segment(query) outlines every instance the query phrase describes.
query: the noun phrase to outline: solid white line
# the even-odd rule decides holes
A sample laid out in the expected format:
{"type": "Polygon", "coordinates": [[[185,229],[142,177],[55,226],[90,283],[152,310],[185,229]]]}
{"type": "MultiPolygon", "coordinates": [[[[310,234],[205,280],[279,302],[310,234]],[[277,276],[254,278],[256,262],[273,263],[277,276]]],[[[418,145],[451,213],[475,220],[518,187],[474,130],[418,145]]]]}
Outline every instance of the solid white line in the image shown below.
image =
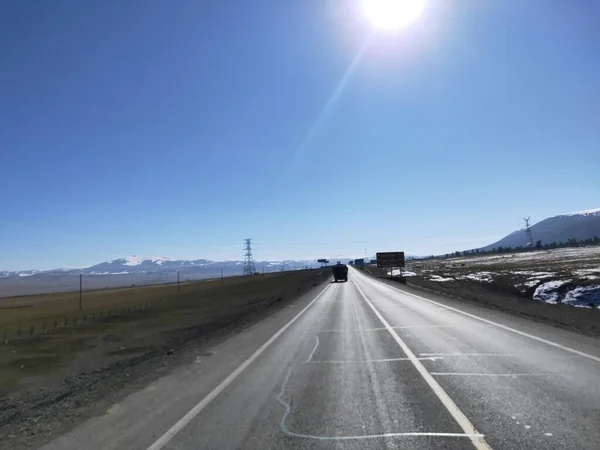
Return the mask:
{"type": "Polygon", "coordinates": [[[513,354],[491,353],[419,353],[419,355],[425,357],[425,356],[454,357],[459,357],[463,356],[468,357],[487,356],[494,357],[526,357],[529,355],[519,354],[513,354]]]}
{"type": "MultiPolygon", "coordinates": [[[[375,363],[386,362],[407,361],[411,361],[411,358],[389,358],[387,359],[380,359],[358,360],[314,360],[306,361],[312,364],[316,363],[335,364],[340,364],[363,363],[375,363]]],[[[441,357],[424,357],[422,358],[416,358],[419,360],[428,361],[432,361],[441,360],[441,357]]]]}
{"type": "Polygon", "coordinates": [[[435,372],[431,372],[431,375],[438,376],[470,376],[493,377],[510,377],[533,376],[560,376],[559,374],[547,373],[503,373],[499,374],[489,373],[453,373],[435,372]]]}
{"type": "Polygon", "coordinates": [[[147,449],[149,450],[159,450],[172,440],[174,436],[188,424],[213,400],[224,390],[249,366],[278,338],[298,319],[325,293],[330,285],[328,284],[315,298],[285,325],[281,328],[268,340],[225,379],[193,408],[147,449]]]}
{"type": "Polygon", "coordinates": [[[578,355],[550,356],[531,355],[523,354],[515,354],[493,353],[419,353],[419,356],[424,357],[437,357],[441,358],[446,357],[515,357],[530,358],[553,359],[568,359],[581,357],[578,355]]]}
{"type": "Polygon", "coordinates": [[[363,292],[355,281],[352,280],[354,285],[368,305],[409,358],[422,377],[462,429],[469,436],[472,443],[477,450],[492,450],[489,445],[462,411],[458,407],[441,386],[418,359],[412,351],[389,324],[363,292]]]}
{"type": "Polygon", "coordinates": [[[445,309],[453,311],[484,323],[492,325],[505,330],[543,343],[587,358],[600,363],[600,357],[595,356],[573,348],[536,336],[484,318],[478,316],[443,304],[402,290],[388,285],[384,283],[376,282],[379,284],[401,293],[427,302],[436,305],[445,309]]]}
{"type": "Polygon", "coordinates": [[[310,362],[316,351],[319,345],[319,339],[317,334],[316,339],[316,343],[314,347],[307,360],[307,362],[310,362]]]}
{"type": "Polygon", "coordinates": [[[419,353],[420,356],[438,356],[442,357],[443,356],[456,357],[465,356],[469,357],[478,356],[505,357],[531,357],[534,355],[516,354],[492,353],[419,353]]]}
{"type": "MultiPolygon", "coordinates": [[[[319,333],[327,333],[350,332],[357,332],[362,330],[366,332],[377,331],[387,331],[387,328],[383,327],[378,327],[376,328],[371,328],[361,329],[357,328],[339,329],[334,329],[320,330],[319,333]]],[[[391,328],[398,329],[407,329],[430,328],[452,328],[456,325],[443,324],[433,325],[425,324],[423,325],[411,325],[395,326],[391,328]]]]}
{"type": "Polygon", "coordinates": [[[291,412],[291,406],[284,400],[286,387],[291,374],[291,368],[288,370],[277,399],[285,408],[284,413],[280,421],[280,427],[283,433],[291,437],[327,441],[363,440],[368,439],[403,437],[468,437],[472,439],[477,438],[484,438],[482,434],[469,435],[464,433],[423,432],[411,432],[389,433],[366,435],[332,436],[324,436],[296,433],[289,430],[286,423],[287,418],[291,412]]]}

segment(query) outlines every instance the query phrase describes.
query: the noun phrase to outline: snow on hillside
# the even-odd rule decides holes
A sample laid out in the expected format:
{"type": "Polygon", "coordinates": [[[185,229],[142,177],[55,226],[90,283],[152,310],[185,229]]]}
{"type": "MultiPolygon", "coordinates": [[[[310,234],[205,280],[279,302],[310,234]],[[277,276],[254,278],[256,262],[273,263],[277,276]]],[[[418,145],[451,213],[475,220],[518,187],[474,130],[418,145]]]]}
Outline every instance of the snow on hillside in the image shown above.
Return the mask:
{"type": "Polygon", "coordinates": [[[582,215],[580,216],[596,215],[600,215],[600,208],[596,208],[598,209],[592,209],[579,211],[563,214],[559,216],[575,216],[582,215]]]}
{"type": "MultiPolygon", "coordinates": [[[[157,264],[162,265],[166,261],[173,261],[169,258],[152,256],[154,257],[145,257],[137,255],[133,255],[123,258],[125,262],[121,264],[128,266],[136,266],[141,264],[146,261],[150,261],[157,264]]],[[[118,262],[121,260],[111,261],[114,262],[118,262]]]]}

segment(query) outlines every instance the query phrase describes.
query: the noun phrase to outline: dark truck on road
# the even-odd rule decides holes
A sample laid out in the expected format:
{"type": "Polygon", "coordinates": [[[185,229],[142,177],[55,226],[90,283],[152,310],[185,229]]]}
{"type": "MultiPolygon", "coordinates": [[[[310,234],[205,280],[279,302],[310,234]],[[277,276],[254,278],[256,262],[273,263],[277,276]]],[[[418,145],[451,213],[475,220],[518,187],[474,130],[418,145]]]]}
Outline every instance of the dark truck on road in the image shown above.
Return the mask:
{"type": "Polygon", "coordinates": [[[348,281],[348,267],[344,264],[342,264],[338,262],[339,263],[333,266],[332,266],[334,281],[337,282],[340,280],[342,280],[346,282],[348,281]]]}

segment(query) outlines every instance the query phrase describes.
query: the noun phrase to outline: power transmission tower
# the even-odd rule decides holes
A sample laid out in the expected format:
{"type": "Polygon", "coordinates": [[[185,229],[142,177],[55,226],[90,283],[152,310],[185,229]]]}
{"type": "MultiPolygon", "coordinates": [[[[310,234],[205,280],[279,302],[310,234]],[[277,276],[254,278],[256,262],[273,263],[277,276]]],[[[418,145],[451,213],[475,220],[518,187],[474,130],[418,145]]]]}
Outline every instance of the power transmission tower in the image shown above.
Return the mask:
{"type": "Polygon", "coordinates": [[[252,253],[251,242],[251,238],[247,238],[249,239],[245,239],[245,255],[243,273],[245,275],[252,275],[256,272],[255,265],[252,253]]]}
{"type": "Polygon", "coordinates": [[[531,228],[529,223],[530,219],[530,217],[526,218],[524,218],[524,219],[526,226],[525,230],[526,238],[526,247],[530,248],[531,247],[533,246],[533,240],[531,228]]]}

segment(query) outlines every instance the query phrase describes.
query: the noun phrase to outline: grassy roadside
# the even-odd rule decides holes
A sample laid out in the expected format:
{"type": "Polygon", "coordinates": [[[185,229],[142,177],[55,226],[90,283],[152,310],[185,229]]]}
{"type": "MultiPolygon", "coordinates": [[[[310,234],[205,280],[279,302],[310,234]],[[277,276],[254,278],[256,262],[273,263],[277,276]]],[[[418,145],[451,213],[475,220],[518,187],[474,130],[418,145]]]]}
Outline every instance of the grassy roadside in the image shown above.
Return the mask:
{"type": "MultiPolygon", "coordinates": [[[[21,326],[25,329],[32,325],[50,324],[54,320],[79,315],[103,312],[136,306],[160,299],[169,299],[178,295],[178,285],[172,284],[140,286],[84,291],[82,298],[82,310],[79,309],[79,292],[69,292],[0,298],[0,331],[7,328],[21,326]]],[[[203,280],[195,282],[181,283],[179,290],[180,294],[198,293],[202,291],[213,291],[215,286],[230,286],[248,282],[247,277],[231,277],[220,280],[203,280]]],[[[262,278],[268,278],[280,274],[266,274],[262,278]]]]}
{"type": "MultiPolygon", "coordinates": [[[[199,282],[182,285],[180,295],[176,294],[176,286],[153,286],[86,293],[83,312],[87,314],[149,302],[152,307],[147,310],[107,317],[83,326],[52,329],[42,335],[14,340],[0,346],[0,398],[11,393],[34,385],[49,375],[54,375],[58,378],[108,365],[120,360],[158,350],[162,351],[177,342],[216,329],[223,324],[264,309],[305,292],[329,277],[330,273],[319,270],[306,270],[251,277],[240,277],[210,282],[199,282]]],[[[34,296],[11,299],[12,303],[19,301],[33,306],[3,310],[1,314],[3,326],[27,326],[32,323],[49,322],[66,314],[73,314],[73,293],[67,293],[51,299],[34,296]]]]}

